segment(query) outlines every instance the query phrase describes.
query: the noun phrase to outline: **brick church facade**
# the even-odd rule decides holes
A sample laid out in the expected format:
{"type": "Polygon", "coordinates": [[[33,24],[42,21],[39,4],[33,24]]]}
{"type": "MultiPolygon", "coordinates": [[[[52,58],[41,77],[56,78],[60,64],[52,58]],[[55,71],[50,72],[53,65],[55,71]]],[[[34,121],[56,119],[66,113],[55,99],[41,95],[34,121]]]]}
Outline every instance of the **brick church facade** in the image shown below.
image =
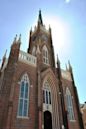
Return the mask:
{"type": "Polygon", "coordinates": [[[2,63],[0,70],[0,129],[84,129],[83,126],[82,118],[79,106],[79,102],[78,98],[77,91],[74,81],[73,72],[71,66],[69,62],[69,67],[64,70],[61,69],[60,64],[59,58],[57,56],[57,67],[55,64],[54,49],[52,40],[51,27],[47,30],[44,25],[43,22],[41,12],[40,10],[39,13],[37,25],[34,30],[35,31],[30,31],[29,41],[29,45],[27,51],[27,52],[20,50],[21,40],[21,34],[18,40],[16,36],[11,46],[10,54],[8,59],[6,58],[6,54],[4,55],[2,63]]]}

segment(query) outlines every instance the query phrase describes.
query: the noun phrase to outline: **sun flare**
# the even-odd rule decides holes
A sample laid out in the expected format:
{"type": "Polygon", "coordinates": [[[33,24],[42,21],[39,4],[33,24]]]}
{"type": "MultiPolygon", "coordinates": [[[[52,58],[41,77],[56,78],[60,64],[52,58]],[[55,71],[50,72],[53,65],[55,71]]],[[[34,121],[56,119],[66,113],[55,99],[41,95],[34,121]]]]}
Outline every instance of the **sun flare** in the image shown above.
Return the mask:
{"type": "Polygon", "coordinates": [[[71,1],[69,0],[65,0],[66,3],[69,3],[71,1]]]}
{"type": "Polygon", "coordinates": [[[55,45],[55,50],[62,51],[64,51],[65,48],[67,52],[67,49],[69,49],[69,41],[68,43],[69,39],[70,36],[68,35],[70,35],[69,30],[69,29],[68,25],[64,22],[61,22],[63,21],[59,18],[55,17],[50,18],[52,17],[45,17],[45,19],[44,19],[46,27],[49,27],[49,23],[50,24],[52,31],[53,44],[55,45]]]}

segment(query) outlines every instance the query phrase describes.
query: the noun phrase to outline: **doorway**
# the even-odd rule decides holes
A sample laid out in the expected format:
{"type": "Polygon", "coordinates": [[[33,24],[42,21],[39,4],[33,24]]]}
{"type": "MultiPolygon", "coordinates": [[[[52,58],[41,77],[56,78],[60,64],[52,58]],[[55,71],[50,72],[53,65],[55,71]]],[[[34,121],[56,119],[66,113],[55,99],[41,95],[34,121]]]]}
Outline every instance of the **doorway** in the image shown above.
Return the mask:
{"type": "Polygon", "coordinates": [[[52,129],[52,116],[50,112],[49,111],[45,111],[44,114],[44,129],[52,129]]]}

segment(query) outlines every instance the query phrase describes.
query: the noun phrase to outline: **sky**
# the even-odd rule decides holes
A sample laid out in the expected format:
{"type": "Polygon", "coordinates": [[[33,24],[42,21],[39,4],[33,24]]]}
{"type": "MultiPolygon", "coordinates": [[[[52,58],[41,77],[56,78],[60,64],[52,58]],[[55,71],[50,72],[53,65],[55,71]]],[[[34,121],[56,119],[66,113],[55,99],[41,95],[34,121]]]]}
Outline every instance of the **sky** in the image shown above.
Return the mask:
{"type": "Polygon", "coordinates": [[[8,57],[11,45],[13,41],[16,34],[19,36],[20,33],[22,35],[21,40],[22,40],[21,49],[25,51],[27,51],[28,44],[29,38],[29,32],[32,26],[32,30],[34,30],[34,25],[38,24],[37,23],[38,17],[39,8],[42,12],[43,22],[48,29],[49,25],[51,26],[52,30],[52,35],[53,43],[55,51],[55,58],[58,53],[58,55],[61,63],[61,67],[65,70],[65,64],[68,64],[68,60],[70,60],[73,70],[75,82],[78,92],[80,103],[84,103],[86,100],[86,61],[85,57],[86,53],[86,0],[36,0],[0,0],[0,59],[1,59],[0,63],[1,65],[2,58],[7,48],[7,57],[8,57]]]}

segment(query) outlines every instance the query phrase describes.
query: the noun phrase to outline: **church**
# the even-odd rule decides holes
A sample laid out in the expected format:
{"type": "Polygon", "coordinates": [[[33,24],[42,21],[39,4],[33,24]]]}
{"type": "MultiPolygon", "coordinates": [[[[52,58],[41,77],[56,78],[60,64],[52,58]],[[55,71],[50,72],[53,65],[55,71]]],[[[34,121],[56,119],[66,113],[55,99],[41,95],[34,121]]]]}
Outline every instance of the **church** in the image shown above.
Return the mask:
{"type": "Polygon", "coordinates": [[[47,30],[43,22],[41,11],[41,9],[39,12],[37,24],[34,30],[30,30],[29,38],[29,42],[27,50],[27,52],[20,50],[21,42],[21,34],[18,39],[17,34],[13,42],[11,45],[10,53],[8,58],[6,58],[6,52],[3,58],[0,70],[0,129],[84,129],[83,124],[82,118],[79,105],[79,101],[78,97],[77,90],[74,79],[72,67],[69,61],[69,67],[64,70],[60,68],[60,61],[57,55],[57,66],[55,63],[54,48],[52,38],[52,31],[50,26],[47,30]]]}

